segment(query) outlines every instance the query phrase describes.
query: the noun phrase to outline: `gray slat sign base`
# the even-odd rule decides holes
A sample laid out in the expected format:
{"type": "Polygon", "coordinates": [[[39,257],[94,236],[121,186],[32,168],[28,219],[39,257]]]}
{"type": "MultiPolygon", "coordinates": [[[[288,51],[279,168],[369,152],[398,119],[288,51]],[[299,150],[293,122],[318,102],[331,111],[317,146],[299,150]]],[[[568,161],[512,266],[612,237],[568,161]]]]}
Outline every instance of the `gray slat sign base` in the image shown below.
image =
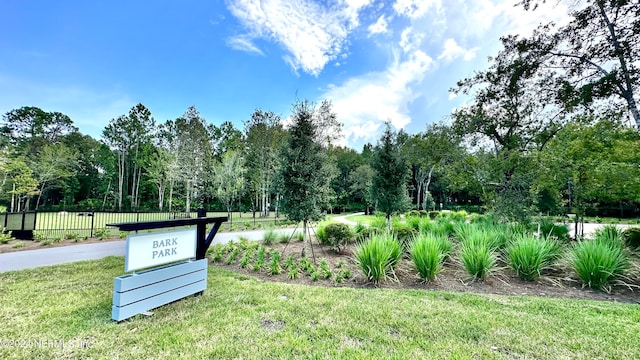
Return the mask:
{"type": "Polygon", "coordinates": [[[134,274],[125,275],[114,278],[114,284],[112,314],[112,320],[121,321],[135,315],[183,298],[205,290],[207,285],[207,274],[208,264],[206,259],[192,261],[186,261],[134,274]]]}

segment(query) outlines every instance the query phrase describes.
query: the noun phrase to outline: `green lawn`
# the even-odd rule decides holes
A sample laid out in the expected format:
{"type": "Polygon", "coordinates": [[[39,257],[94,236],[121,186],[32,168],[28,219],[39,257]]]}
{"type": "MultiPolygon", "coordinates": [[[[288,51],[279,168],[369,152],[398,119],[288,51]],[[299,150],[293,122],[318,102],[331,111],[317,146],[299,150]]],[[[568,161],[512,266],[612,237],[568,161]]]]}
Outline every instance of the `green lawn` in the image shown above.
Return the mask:
{"type": "Polygon", "coordinates": [[[187,298],[155,310],[152,317],[138,316],[118,324],[110,320],[113,278],[123,273],[123,257],[111,257],[106,259],[0,274],[0,320],[3,326],[0,332],[0,358],[50,359],[55,358],[118,358],[127,359],[150,358],[287,358],[398,358],[453,358],[457,359],[542,358],[625,359],[640,358],[640,306],[626,304],[586,301],[478,295],[432,291],[411,291],[313,287],[265,282],[210,267],[208,288],[204,296],[187,298]],[[6,340],[38,341],[49,346],[25,348],[7,347],[6,340]],[[75,347],[54,347],[62,341],[75,347]],[[80,344],[91,345],[80,349],[80,344]]]}

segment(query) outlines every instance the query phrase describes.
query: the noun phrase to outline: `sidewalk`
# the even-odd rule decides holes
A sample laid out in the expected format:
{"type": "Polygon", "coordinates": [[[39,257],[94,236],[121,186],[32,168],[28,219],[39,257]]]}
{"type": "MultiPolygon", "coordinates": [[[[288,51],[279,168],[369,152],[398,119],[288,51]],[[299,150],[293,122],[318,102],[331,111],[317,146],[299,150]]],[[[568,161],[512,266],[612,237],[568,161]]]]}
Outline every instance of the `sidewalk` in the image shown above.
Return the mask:
{"type": "MultiPolygon", "coordinates": [[[[84,244],[25,251],[20,251],[0,254],[0,272],[12,271],[66,263],[79,261],[100,259],[109,256],[125,256],[125,240],[100,243],[84,244]]],[[[249,231],[222,233],[217,233],[212,244],[223,243],[227,243],[231,240],[236,241],[241,237],[254,241],[262,240],[265,230],[256,230],[254,231],[249,231]]],[[[295,229],[276,229],[275,232],[287,232],[291,233],[295,229]]]]}

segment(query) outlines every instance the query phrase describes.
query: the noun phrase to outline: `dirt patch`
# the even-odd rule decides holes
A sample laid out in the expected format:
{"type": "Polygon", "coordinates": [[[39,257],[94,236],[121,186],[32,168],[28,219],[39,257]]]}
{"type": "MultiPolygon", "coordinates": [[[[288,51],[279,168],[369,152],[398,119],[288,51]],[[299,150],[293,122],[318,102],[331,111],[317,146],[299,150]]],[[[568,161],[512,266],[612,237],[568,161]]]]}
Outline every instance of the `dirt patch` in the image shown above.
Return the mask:
{"type": "MultiPolygon", "coordinates": [[[[325,260],[335,275],[339,266],[350,271],[352,277],[336,283],[335,278],[327,279],[320,278],[314,281],[306,272],[301,272],[297,279],[290,279],[286,271],[276,275],[267,274],[266,270],[253,271],[251,267],[241,268],[237,261],[227,266],[223,260],[211,264],[225,269],[255,277],[264,280],[315,286],[336,287],[371,288],[413,289],[451,291],[516,296],[531,296],[557,298],[582,299],[640,304],[640,281],[636,270],[634,278],[626,280],[626,284],[614,285],[609,293],[582,287],[581,282],[570,269],[560,266],[543,274],[537,281],[523,281],[516,276],[503,264],[492,272],[485,281],[476,281],[469,276],[461,265],[454,259],[447,260],[443,270],[435,281],[425,282],[418,278],[417,273],[410,259],[402,259],[398,264],[396,271],[396,279],[389,279],[378,284],[369,283],[352,256],[354,246],[347,248],[342,254],[338,254],[318,244],[313,245],[313,254],[307,246],[307,257],[316,256],[316,265],[325,260]]],[[[282,253],[283,262],[289,255],[299,260],[302,249],[302,242],[292,240],[285,248],[284,244],[267,245],[268,250],[272,248],[282,253]]]]}

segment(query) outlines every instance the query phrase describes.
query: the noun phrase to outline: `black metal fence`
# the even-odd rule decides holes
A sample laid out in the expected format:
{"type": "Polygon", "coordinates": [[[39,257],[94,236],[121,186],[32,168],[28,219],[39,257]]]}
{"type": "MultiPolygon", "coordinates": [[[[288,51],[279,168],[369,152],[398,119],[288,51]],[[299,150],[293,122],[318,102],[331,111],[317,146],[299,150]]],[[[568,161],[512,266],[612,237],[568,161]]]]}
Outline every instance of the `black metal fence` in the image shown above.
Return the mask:
{"type": "MultiPolygon", "coordinates": [[[[32,230],[34,239],[93,238],[104,238],[123,235],[117,229],[108,227],[105,225],[116,223],[166,220],[197,217],[197,212],[119,212],[97,211],[39,211],[37,212],[9,213],[0,213],[0,231],[2,227],[17,234],[21,230],[32,230]],[[25,223],[30,226],[23,226],[25,223]]],[[[252,213],[241,213],[235,212],[223,226],[222,231],[235,230],[247,230],[271,226],[284,222],[283,218],[268,217],[264,218],[257,217],[252,213]]],[[[207,211],[207,217],[227,216],[226,211],[207,211]]]]}

